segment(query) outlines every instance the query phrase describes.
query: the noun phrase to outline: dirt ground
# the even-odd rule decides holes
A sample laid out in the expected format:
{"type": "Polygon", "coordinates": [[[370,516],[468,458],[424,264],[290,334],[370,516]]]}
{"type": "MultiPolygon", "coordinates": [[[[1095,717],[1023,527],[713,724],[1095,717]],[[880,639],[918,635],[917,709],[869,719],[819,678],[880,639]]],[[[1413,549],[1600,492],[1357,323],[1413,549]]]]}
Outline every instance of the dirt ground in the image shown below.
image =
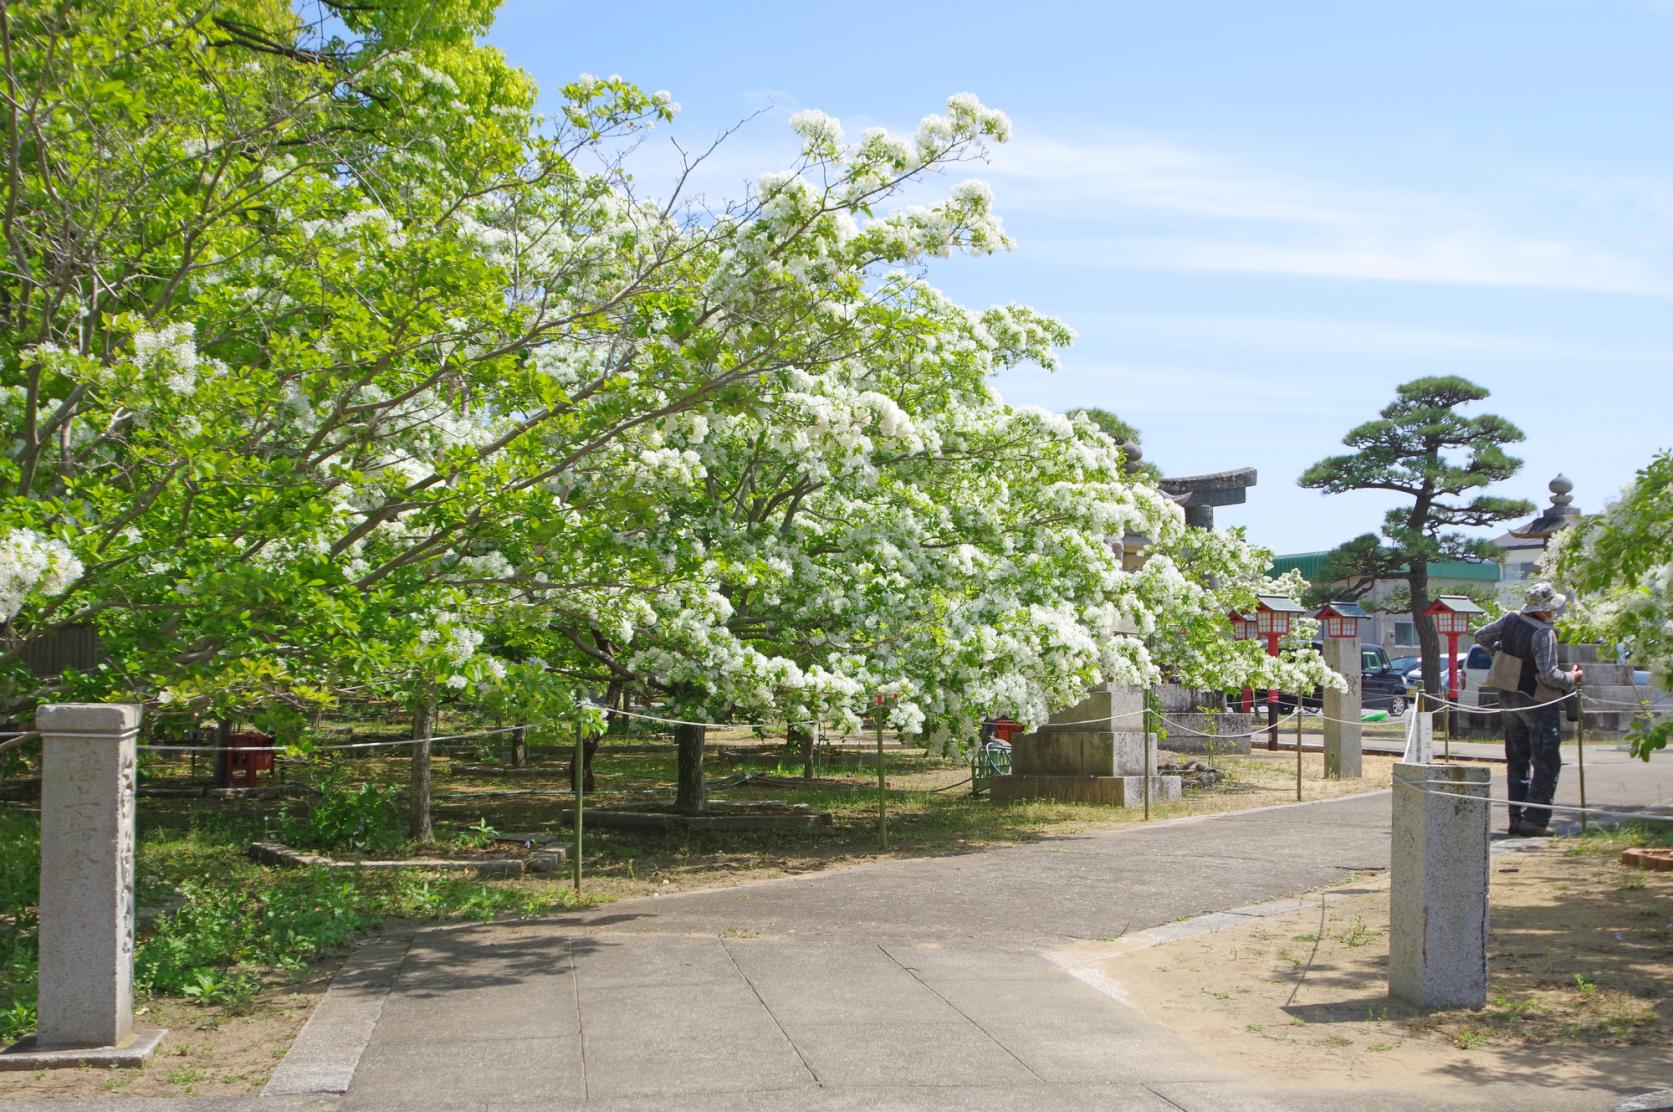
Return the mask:
{"type": "Polygon", "coordinates": [[[1290,1085],[1397,1087],[1406,1092],[1464,1081],[1479,1087],[1505,1082],[1576,1091],[1656,1089],[1673,1083],[1673,873],[1642,872],[1619,864],[1620,841],[1592,839],[1506,853],[1492,860],[1489,1004],[1482,1010],[1413,1015],[1387,998],[1387,876],[1351,879],[1343,886],[1307,897],[1306,908],[1110,958],[1097,965],[1147,1016],[1174,1030],[1206,1054],[1249,1074],[1290,1085]]]}
{"type": "Polygon", "coordinates": [[[136,1008],[136,1025],[167,1028],[169,1033],[153,1060],[143,1068],[116,1070],[63,1069],[28,1072],[0,1072],[0,1100],[93,1098],[100,1097],[201,1097],[251,1095],[260,1091],[324,993],[337,963],[315,970],[307,980],[270,988],[260,993],[248,1007],[235,1009],[183,1000],[152,998],[136,1008]]]}

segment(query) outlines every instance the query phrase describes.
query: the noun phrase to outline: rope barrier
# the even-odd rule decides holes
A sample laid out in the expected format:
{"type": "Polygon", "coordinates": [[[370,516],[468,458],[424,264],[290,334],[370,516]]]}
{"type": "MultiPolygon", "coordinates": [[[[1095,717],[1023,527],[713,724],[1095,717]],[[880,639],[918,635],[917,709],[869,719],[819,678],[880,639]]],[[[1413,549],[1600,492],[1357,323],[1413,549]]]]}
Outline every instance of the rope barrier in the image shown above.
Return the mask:
{"type": "Polygon", "coordinates": [[[1526,706],[1510,707],[1506,706],[1490,707],[1452,702],[1437,695],[1420,692],[1417,697],[1422,701],[1437,704],[1442,707],[1466,711],[1471,713],[1492,714],[1500,714],[1539,709],[1559,705],[1574,698],[1578,692],[1570,692],[1550,701],[1526,706]]]}
{"type": "Polygon", "coordinates": [[[1632,811],[1581,805],[1569,805],[1554,803],[1533,803],[1527,800],[1517,801],[1456,791],[1441,791],[1417,786],[1421,784],[1438,784],[1456,788],[1459,782],[1451,780],[1403,780],[1395,778],[1394,785],[1410,787],[1425,794],[1455,799],[1480,801],[1492,805],[1511,806],[1534,810],[1550,810],[1581,814],[1594,814],[1662,822],[1673,820],[1673,812],[1632,811]]]}
{"type": "MultiPolygon", "coordinates": [[[[419,739],[401,739],[386,741],[339,744],[313,747],[304,752],[343,751],[387,747],[397,747],[490,736],[534,728],[532,724],[419,739]]],[[[138,746],[138,752],[180,752],[201,754],[220,751],[219,747],[211,745],[189,746],[148,745],[138,746]]],[[[227,746],[224,751],[235,753],[287,753],[297,750],[297,746],[227,746]]]]}
{"type": "Polygon", "coordinates": [[[28,740],[32,737],[38,736],[38,732],[30,731],[31,732],[16,733],[5,735],[6,740],[0,742],[0,752],[8,749],[28,740]]]}
{"type": "Polygon", "coordinates": [[[739,728],[766,729],[778,724],[772,723],[721,723],[675,719],[622,710],[605,706],[596,707],[607,714],[672,725],[682,725],[709,728],[739,728]]]}
{"type": "Polygon", "coordinates": [[[1652,711],[1658,708],[1673,709],[1673,696],[1667,695],[1659,696],[1653,699],[1647,698],[1643,700],[1631,702],[1620,700],[1606,700],[1582,693],[1582,697],[1586,702],[1601,706],[1609,706],[1627,708],[1632,708],[1645,711],[1652,711]]]}

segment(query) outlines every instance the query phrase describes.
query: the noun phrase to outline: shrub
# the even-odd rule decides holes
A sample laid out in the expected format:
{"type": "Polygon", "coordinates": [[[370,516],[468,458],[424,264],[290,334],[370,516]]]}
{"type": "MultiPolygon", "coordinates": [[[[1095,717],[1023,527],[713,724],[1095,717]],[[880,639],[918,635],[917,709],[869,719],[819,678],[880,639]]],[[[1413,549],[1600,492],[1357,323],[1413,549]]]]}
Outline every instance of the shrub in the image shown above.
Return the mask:
{"type": "Polygon", "coordinates": [[[405,830],[398,792],[369,782],[351,786],[343,770],[329,766],[320,773],[316,785],[319,795],[299,813],[288,806],[281,811],[279,822],[280,834],[286,843],[295,847],[366,852],[393,850],[404,842],[405,830]]]}

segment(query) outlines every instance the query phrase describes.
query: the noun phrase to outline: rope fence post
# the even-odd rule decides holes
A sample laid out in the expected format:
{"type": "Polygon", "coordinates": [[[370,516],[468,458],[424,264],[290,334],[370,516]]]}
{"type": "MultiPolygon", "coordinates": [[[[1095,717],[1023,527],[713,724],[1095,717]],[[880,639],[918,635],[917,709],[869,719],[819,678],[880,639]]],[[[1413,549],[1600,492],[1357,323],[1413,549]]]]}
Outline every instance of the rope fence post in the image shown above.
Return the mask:
{"type": "Polygon", "coordinates": [[[572,783],[574,795],[573,829],[573,853],[574,857],[572,875],[574,889],[578,897],[581,890],[583,875],[582,855],[583,851],[584,787],[584,727],[582,718],[577,716],[575,724],[575,740],[572,767],[572,783]]]}
{"type": "Polygon", "coordinates": [[[875,704],[876,750],[878,789],[878,829],[880,850],[887,850],[886,779],[883,733],[883,716],[884,696],[877,694],[875,704]]]}
{"type": "Polygon", "coordinates": [[[1577,679],[1574,696],[1577,710],[1576,725],[1577,760],[1578,782],[1581,809],[1580,818],[1582,834],[1588,831],[1588,820],[1586,810],[1586,790],[1584,760],[1584,741],[1585,711],[1581,691],[1581,681],[1577,679]]]}
{"type": "Polygon", "coordinates": [[[1304,718],[1301,698],[1298,694],[1295,714],[1296,730],[1296,798],[1298,802],[1302,801],[1303,795],[1303,728],[1304,718]]]}
{"type": "Polygon", "coordinates": [[[1146,713],[1142,717],[1144,761],[1143,821],[1149,821],[1151,817],[1151,802],[1153,769],[1152,762],[1150,703],[1154,697],[1154,692],[1147,690],[1145,694],[1146,713]]]}

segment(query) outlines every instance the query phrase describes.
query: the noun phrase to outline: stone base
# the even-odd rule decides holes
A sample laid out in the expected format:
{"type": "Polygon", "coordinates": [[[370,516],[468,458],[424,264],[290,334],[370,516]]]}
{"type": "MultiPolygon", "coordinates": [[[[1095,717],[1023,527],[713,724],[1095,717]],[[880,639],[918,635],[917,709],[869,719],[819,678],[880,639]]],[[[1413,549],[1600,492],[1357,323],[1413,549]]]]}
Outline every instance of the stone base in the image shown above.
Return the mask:
{"type": "Polygon", "coordinates": [[[0,1052],[0,1071],[29,1071],[64,1068],[96,1068],[109,1069],[142,1067],[152,1056],[168,1032],[159,1028],[138,1028],[122,1046],[41,1050],[35,1048],[35,1036],[29,1036],[0,1052]]]}
{"type": "MultiPolygon", "coordinates": [[[[1144,776],[1089,776],[1013,774],[994,778],[991,783],[991,795],[995,802],[1011,802],[1029,799],[1048,799],[1127,808],[1142,807],[1144,802],[1144,776]]],[[[1151,802],[1157,804],[1180,801],[1182,797],[1182,779],[1178,776],[1152,776],[1151,781],[1151,802]]]]}

